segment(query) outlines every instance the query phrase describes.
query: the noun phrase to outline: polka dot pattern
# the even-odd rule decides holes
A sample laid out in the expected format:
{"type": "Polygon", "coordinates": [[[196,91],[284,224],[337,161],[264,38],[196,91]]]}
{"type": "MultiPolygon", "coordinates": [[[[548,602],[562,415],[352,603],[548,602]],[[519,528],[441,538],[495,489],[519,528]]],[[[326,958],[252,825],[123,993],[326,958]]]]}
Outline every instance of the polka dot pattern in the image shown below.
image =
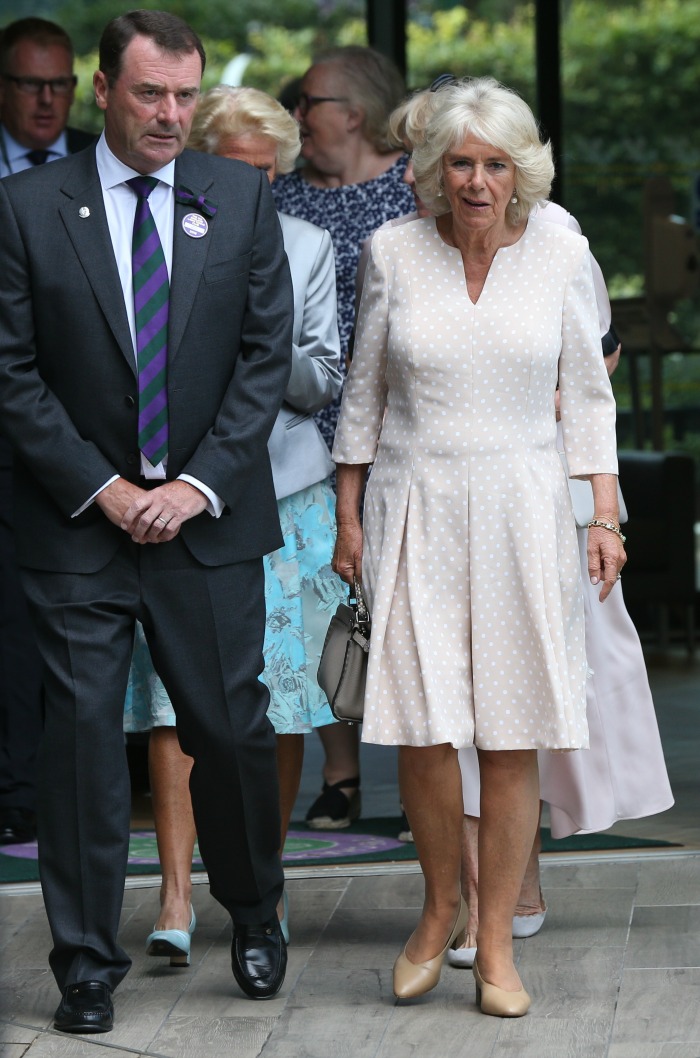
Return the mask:
{"type": "Polygon", "coordinates": [[[557,451],[554,394],[559,376],[566,451],[572,474],[617,473],[614,400],[601,355],[587,240],[567,229],[532,219],[520,241],[497,252],[477,305],[469,301],[460,252],[442,242],[431,217],[375,234],[360,310],[355,356],[346,387],[333,453],[336,463],[374,463],[365,498],[364,578],[372,606],[373,624],[363,739],[381,744],[478,746],[485,749],[573,749],[587,746],[585,683],[587,669],[577,541],[566,481],[557,451]]]}

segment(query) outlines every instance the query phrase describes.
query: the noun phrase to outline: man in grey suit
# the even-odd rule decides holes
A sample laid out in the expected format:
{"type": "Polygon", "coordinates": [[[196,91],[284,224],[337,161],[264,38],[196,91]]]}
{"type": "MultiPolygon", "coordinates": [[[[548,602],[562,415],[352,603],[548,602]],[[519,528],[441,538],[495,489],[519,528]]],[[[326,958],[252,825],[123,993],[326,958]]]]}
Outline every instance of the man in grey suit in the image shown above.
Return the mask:
{"type": "MultiPolygon", "coordinates": [[[[35,837],[36,757],[43,724],[42,667],[19,578],[14,545],[12,491],[12,450],[7,440],[0,435],[0,845],[28,842],[35,837]]],[[[73,70],[73,47],[69,36],[58,24],[31,16],[6,25],[0,36],[0,178],[87,148],[96,138],[92,135],[67,126],[76,80],[73,70]]]]}
{"type": "Polygon", "coordinates": [[[241,988],[252,998],[268,998],[280,989],[287,957],[275,910],[283,889],[273,731],[265,715],[269,696],[260,679],[264,630],[263,555],[282,543],[266,443],[286,387],[291,364],[292,292],[280,231],[266,176],[244,164],[184,150],[205,62],[201,42],[186,24],[167,12],[135,11],[112,20],[102,35],[94,95],[105,116],[105,132],[93,149],[0,181],[0,270],[4,276],[0,312],[0,412],[18,457],[15,481],[18,556],[46,670],[46,724],[40,762],[38,821],[42,885],[54,943],[49,962],[63,994],[54,1025],[67,1032],[103,1032],[112,1028],[112,992],[131,964],[117,941],[129,833],[129,785],[122,733],[122,715],[135,619],[142,621],[154,662],[175,706],[181,746],[194,760],[191,789],[200,846],[213,893],[233,919],[232,969],[241,988]]]}

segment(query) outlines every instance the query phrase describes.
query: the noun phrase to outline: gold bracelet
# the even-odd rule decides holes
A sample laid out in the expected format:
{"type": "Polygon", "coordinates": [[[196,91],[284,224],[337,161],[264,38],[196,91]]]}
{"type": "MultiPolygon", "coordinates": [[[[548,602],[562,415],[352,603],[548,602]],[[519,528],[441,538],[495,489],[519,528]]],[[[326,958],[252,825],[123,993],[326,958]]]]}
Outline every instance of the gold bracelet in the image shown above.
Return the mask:
{"type": "Polygon", "coordinates": [[[600,519],[593,519],[587,526],[588,529],[595,528],[603,528],[614,533],[619,537],[623,544],[626,542],[626,536],[623,535],[619,527],[613,522],[600,519]]]}

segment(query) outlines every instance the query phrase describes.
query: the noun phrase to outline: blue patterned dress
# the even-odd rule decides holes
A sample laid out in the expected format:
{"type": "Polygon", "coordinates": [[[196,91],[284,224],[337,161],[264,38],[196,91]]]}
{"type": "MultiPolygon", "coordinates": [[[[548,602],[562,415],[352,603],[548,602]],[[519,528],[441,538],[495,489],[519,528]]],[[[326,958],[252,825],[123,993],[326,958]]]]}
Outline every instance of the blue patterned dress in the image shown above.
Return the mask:
{"type": "MultiPolygon", "coordinates": [[[[271,691],[268,714],[277,734],[302,734],[335,721],[326,700],[315,679],[328,625],[339,603],[346,600],[348,590],[330,566],[335,540],[335,497],[329,478],[324,478],[332,464],[328,455],[314,457],[289,435],[286,443],[294,458],[299,457],[306,472],[293,479],[298,486],[316,475],[321,479],[285,497],[283,487],[278,490],[278,509],[284,546],[264,558],[266,621],[264,648],[265,670],[261,678],[271,691]]],[[[308,410],[297,392],[294,407],[305,414],[329,394],[337,392],[341,381],[337,369],[339,346],[336,324],[334,266],[329,234],[317,230],[315,236],[301,232],[307,225],[298,219],[280,217],[294,285],[304,296],[295,300],[295,341],[307,357],[319,356],[324,365],[324,381],[305,381],[308,410]]],[[[142,627],[137,624],[134,651],[125,704],[124,729],[128,732],[149,730],[155,726],[175,726],[175,714],[164,687],[154,669],[142,627]]],[[[323,443],[312,426],[321,453],[325,453],[323,443]]]]}
{"type": "MultiPolygon", "coordinates": [[[[345,361],[355,317],[355,281],[362,242],[386,221],[409,213],[415,209],[413,194],[403,179],[408,157],[403,154],[386,172],[366,182],[333,188],[319,188],[305,181],[298,170],[278,177],[271,187],[278,210],[310,222],[329,231],[333,242],[336,265],[336,281],[338,304],[338,321],[341,343],[341,369],[345,371],[345,361]]],[[[339,398],[323,408],[314,416],[327,443],[331,449],[340,406],[339,398]]]]}
{"type": "MultiPolygon", "coordinates": [[[[329,566],[335,539],[335,494],[328,479],[277,501],[284,544],[280,549],[264,557],[265,596],[267,616],[264,646],[265,670],[261,678],[270,691],[269,717],[277,734],[303,734],[334,721],[328,702],[316,681],[319,660],[329,622],[339,603],[346,601],[347,588],[329,566]]],[[[137,622],[133,657],[125,703],[124,730],[128,732],[147,731],[156,726],[175,726],[175,714],[164,686],[154,669],[142,626],[137,622]]]]}

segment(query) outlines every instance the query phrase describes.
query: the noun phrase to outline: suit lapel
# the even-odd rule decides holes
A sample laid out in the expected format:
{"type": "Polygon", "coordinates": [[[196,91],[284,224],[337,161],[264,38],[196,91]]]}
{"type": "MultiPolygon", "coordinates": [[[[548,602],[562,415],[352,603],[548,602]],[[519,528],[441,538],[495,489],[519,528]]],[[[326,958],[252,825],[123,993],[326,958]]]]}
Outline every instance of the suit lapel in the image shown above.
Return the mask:
{"type": "Polygon", "coordinates": [[[121,283],[115,259],[104,207],[104,202],[93,151],[75,156],[73,167],[60,190],[66,199],[59,207],[60,215],[98,303],[131,370],[136,373],[134,351],[126,311],[121,293],[121,283]]]}
{"type": "MultiPolygon", "coordinates": [[[[176,201],[174,207],[173,254],[169,315],[168,357],[172,360],[177,353],[190,316],[211,242],[213,228],[216,223],[216,216],[207,218],[208,230],[204,236],[197,238],[190,237],[183,228],[183,222],[189,213],[201,214],[197,206],[183,206],[176,201]]],[[[213,182],[211,176],[206,174],[196,153],[186,152],[177,159],[175,173],[175,187],[184,186],[195,194],[208,196],[213,182]]]]}

